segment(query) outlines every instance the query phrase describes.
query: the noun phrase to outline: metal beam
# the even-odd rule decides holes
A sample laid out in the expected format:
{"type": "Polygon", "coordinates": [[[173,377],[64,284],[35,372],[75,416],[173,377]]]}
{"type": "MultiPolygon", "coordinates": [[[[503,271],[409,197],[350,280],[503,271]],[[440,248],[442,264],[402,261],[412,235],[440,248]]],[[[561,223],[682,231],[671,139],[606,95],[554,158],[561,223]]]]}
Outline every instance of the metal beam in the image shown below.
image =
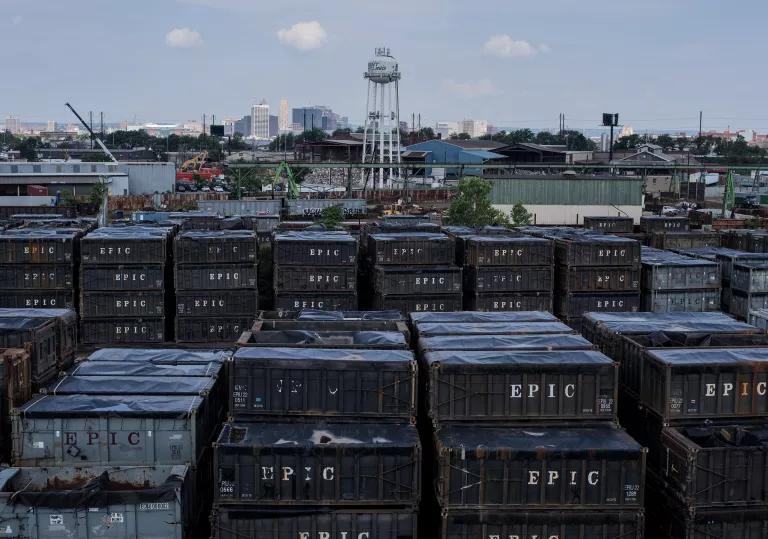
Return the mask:
{"type": "MultiPolygon", "coordinates": [[[[615,170],[671,170],[700,172],[711,169],[734,170],[764,170],[768,167],[768,163],[752,165],[736,164],[657,164],[645,164],[641,166],[629,164],[564,164],[560,163],[532,164],[470,164],[448,163],[413,163],[403,162],[400,167],[413,169],[430,168],[439,168],[458,169],[464,167],[493,170],[506,170],[512,173],[523,170],[539,170],[543,168],[559,170],[569,170],[577,172],[583,170],[598,170],[602,171],[615,170]]],[[[391,168],[389,163],[358,163],[302,162],[288,162],[292,168],[303,168],[374,169],[391,168]]],[[[280,166],[280,162],[259,162],[257,163],[237,163],[229,164],[229,168],[248,168],[265,169],[276,168],[280,166]]]]}

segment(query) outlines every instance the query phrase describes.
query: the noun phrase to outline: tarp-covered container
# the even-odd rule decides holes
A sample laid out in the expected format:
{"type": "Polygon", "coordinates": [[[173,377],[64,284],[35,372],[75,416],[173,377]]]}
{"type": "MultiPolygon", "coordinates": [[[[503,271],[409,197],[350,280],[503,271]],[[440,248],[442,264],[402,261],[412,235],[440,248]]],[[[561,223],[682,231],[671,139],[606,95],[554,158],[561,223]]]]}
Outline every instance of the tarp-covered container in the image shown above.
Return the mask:
{"type": "Polygon", "coordinates": [[[0,348],[13,348],[28,349],[30,353],[31,367],[30,377],[32,382],[37,388],[45,384],[54,377],[58,367],[57,324],[56,320],[48,318],[31,318],[20,316],[18,317],[0,317],[0,348]]]}
{"type": "Polygon", "coordinates": [[[194,535],[196,497],[194,476],[186,465],[170,466],[117,468],[113,467],[96,467],[78,468],[70,466],[59,468],[8,468],[0,472],[0,536],[30,539],[92,539],[96,537],[119,537],[123,539],[183,539],[194,535]]]}
{"type": "Polygon", "coordinates": [[[641,244],[635,240],[606,235],[580,236],[571,235],[565,238],[559,239],[555,243],[555,259],[558,264],[570,266],[629,266],[636,267],[640,264],[641,244]]]}
{"type": "Polygon", "coordinates": [[[473,266],[543,266],[552,265],[554,261],[554,248],[552,240],[533,237],[516,237],[501,235],[491,236],[473,236],[465,240],[465,254],[464,263],[473,266]]]}
{"type": "Polygon", "coordinates": [[[734,348],[649,349],[643,358],[640,397],[640,402],[666,423],[686,419],[703,419],[768,416],[768,348],[735,349],[734,348]]]}
{"type": "Polygon", "coordinates": [[[649,244],[653,247],[661,249],[678,250],[707,247],[719,247],[721,243],[721,236],[717,231],[710,232],[699,230],[684,232],[655,232],[651,233],[649,244]]]}
{"type": "Polygon", "coordinates": [[[222,363],[214,361],[207,363],[183,363],[167,364],[147,362],[115,361],[91,361],[87,360],[76,365],[69,374],[75,377],[96,377],[109,376],[114,378],[131,377],[218,377],[222,370],[222,363]]]}
{"type": "MultiPolygon", "coordinates": [[[[263,331],[305,331],[328,332],[348,331],[352,332],[367,331],[384,331],[389,332],[393,331],[400,332],[409,340],[410,332],[407,323],[402,320],[403,316],[399,311],[397,319],[358,319],[354,318],[342,319],[297,319],[293,318],[283,319],[260,319],[256,321],[251,329],[251,334],[263,331]]],[[[326,311],[331,314],[339,311],[326,311]]],[[[285,311],[290,314],[290,311],[285,311]]]]}
{"type": "Polygon", "coordinates": [[[0,308],[0,318],[14,318],[21,316],[28,318],[55,319],[57,326],[56,336],[57,342],[57,356],[59,369],[64,369],[69,367],[73,360],[78,341],[77,332],[77,313],[72,309],[44,308],[27,308],[22,310],[10,308],[0,308]]]}
{"type": "Polygon", "coordinates": [[[411,508],[387,508],[351,509],[327,507],[294,507],[289,508],[246,509],[242,508],[218,508],[214,510],[212,518],[213,539],[275,538],[342,539],[417,539],[417,512],[411,508]]]}
{"type": "Polygon", "coordinates": [[[641,311],[656,312],[717,312],[721,310],[721,289],[680,290],[650,290],[643,293],[641,299],[641,311]]]}
{"type": "Polygon", "coordinates": [[[449,236],[441,233],[419,232],[405,232],[401,233],[376,233],[368,236],[368,253],[371,259],[375,264],[398,265],[430,265],[453,264],[455,260],[455,240],[449,236]]]}
{"type": "Polygon", "coordinates": [[[458,335],[503,335],[528,334],[532,335],[541,334],[558,334],[575,333],[571,328],[559,321],[553,322],[431,322],[414,322],[415,330],[419,337],[458,335]]]}
{"type": "Polygon", "coordinates": [[[578,539],[644,539],[644,515],[642,510],[634,511],[595,511],[549,510],[528,512],[497,510],[461,510],[451,509],[444,512],[441,518],[441,528],[440,539],[488,538],[521,539],[568,539],[572,537],[578,539]]]}
{"type": "MultiPolygon", "coordinates": [[[[401,312],[393,310],[375,311],[322,311],[307,309],[296,312],[295,319],[300,320],[318,321],[327,320],[359,320],[382,321],[400,321],[405,320],[401,312]]],[[[282,319],[287,316],[281,316],[282,319]]]]}
{"type": "Polygon", "coordinates": [[[259,249],[256,235],[253,231],[237,230],[218,230],[214,231],[185,231],[176,236],[174,240],[174,264],[206,264],[229,263],[256,263],[259,249]]]}
{"type": "Polygon", "coordinates": [[[234,353],[230,383],[230,413],[235,417],[250,420],[276,418],[283,420],[290,417],[319,417],[357,419],[367,418],[408,420],[416,414],[416,364],[412,352],[399,350],[357,350],[244,347],[234,353]]]}
{"type": "Polygon", "coordinates": [[[768,262],[755,263],[751,262],[747,264],[741,263],[733,264],[730,284],[732,289],[752,294],[763,293],[768,293],[768,262]]]}
{"type": "Polygon", "coordinates": [[[646,451],[622,430],[609,426],[598,428],[480,428],[468,426],[447,426],[436,432],[437,458],[436,495],[442,509],[460,508],[591,509],[605,508],[640,509],[643,504],[646,451]]]}
{"type": "Polygon", "coordinates": [[[437,313],[410,313],[410,320],[415,323],[476,323],[499,322],[557,322],[558,320],[552,313],[541,311],[507,312],[491,312],[457,311],[459,312],[437,313]]]}
{"type": "Polygon", "coordinates": [[[510,424],[533,421],[538,422],[610,421],[615,419],[618,388],[618,365],[602,353],[591,350],[485,351],[429,351],[423,356],[428,378],[427,411],[435,425],[451,422],[510,424]]]}
{"type": "Polygon", "coordinates": [[[323,332],[295,330],[273,331],[245,332],[238,342],[239,346],[273,347],[280,346],[306,348],[350,348],[407,349],[408,345],[402,332],[368,331],[353,332],[349,331],[327,331],[323,332]]]}
{"type": "Polygon", "coordinates": [[[124,227],[105,227],[91,231],[80,240],[81,259],[82,265],[149,264],[165,264],[169,256],[170,234],[172,229],[163,227],[135,226],[124,227]]]}
{"type": "Polygon", "coordinates": [[[324,266],[353,265],[357,262],[357,239],[345,232],[325,231],[321,232],[305,231],[286,231],[275,234],[273,241],[273,261],[277,266],[292,265],[324,266]]]}
{"type": "Polygon", "coordinates": [[[133,396],[127,394],[119,396],[47,395],[40,396],[20,407],[12,414],[14,463],[24,466],[86,465],[137,465],[196,464],[210,444],[223,410],[218,410],[205,399],[195,396],[133,396]]]}
{"type": "Polygon", "coordinates": [[[88,356],[88,362],[104,362],[108,361],[145,363],[159,365],[190,364],[199,364],[206,365],[211,362],[223,363],[229,360],[233,354],[231,350],[156,348],[149,349],[131,348],[101,348],[88,356]]]}
{"type": "Polygon", "coordinates": [[[545,334],[543,335],[486,335],[478,336],[452,335],[420,338],[418,342],[418,348],[421,352],[430,351],[458,350],[465,351],[477,350],[482,351],[491,351],[512,350],[516,351],[533,350],[594,350],[594,345],[579,335],[569,334],[545,334]]]}
{"type": "Polygon", "coordinates": [[[722,287],[720,269],[717,263],[679,256],[665,260],[643,261],[642,266],[643,271],[642,278],[643,289],[664,290],[715,289],[722,287]]]}
{"type": "Polygon", "coordinates": [[[178,376],[136,376],[122,375],[116,378],[108,375],[99,375],[85,376],[69,375],[59,379],[49,386],[44,392],[49,395],[124,395],[128,393],[132,395],[195,395],[203,397],[213,396],[217,379],[212,377],[178,376]]]}
{"type": "Polygon", "coordinates": [[[252,506],[297,504],[346,506],[383,505],[416,506],[419,502],[421,453],[416,427],[408,424],[354,423],[293,423],[226,423],[214,447],[215,504],[240,504],[252,506]]]}
{"type": "Polygon", "coordinates": [[[0,236],[0,263],[7,264],[73,264],[77,258],[77,250],[78,238],[82,235],[82,231],[69,231],[53,229],[39,229],[17,230],[4,230],[0,236]]]}
{"type": "Polygon", "coordinates": [[[726,249],[721,249],[716,255],[716,259],[720,267],[723,280],[730,281],[732,277],[733,269],[734,265],[739,264],[743,264],[750,265],[755,264],[768,263],[768,253],[754,253],[742,251],[726,249]]]}

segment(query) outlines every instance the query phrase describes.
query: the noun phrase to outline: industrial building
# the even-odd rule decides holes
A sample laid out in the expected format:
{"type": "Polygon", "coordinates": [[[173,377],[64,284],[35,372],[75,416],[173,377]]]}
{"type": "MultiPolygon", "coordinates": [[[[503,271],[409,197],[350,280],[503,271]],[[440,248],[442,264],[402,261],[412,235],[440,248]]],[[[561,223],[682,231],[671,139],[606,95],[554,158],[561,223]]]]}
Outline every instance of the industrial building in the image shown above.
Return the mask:
{"type": "Polygon", "coordinates": [[[433,139],[408,146],[402,156],[404,162],[410,164],[423,164],[426,176],[438,179],[456,179],[462,175],[482,175],[484,171],[482,165],[491,161],[503,160],[505,156],[495,151],[505,146],[503,143],[487,140],[433,139]],[[432,164],[455,164],[460,166],[454,168],[428,167],[432,164]]]}

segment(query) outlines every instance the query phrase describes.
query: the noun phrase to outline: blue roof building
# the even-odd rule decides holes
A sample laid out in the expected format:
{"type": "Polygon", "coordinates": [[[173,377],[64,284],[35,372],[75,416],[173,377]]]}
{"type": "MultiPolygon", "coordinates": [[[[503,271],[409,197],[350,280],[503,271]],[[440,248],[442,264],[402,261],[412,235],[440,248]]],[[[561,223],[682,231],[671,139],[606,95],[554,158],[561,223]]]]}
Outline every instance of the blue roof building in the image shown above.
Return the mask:
{"type": "Polygon", "coordinates": [[[443,175],[447,178],[457,178],[461,175],[483,175],[482,164],[492,160],[503,159],[507,157],[492,150],[504,147],[504,144],[489,140],[476,140],[434,139],[408,146],[402,155],[404,162],[431,164],[455,164],[460,166],[456,168],[447,168],[439,170],[429,166],[425,167],[425,175],[438,177],[443,175]]]}

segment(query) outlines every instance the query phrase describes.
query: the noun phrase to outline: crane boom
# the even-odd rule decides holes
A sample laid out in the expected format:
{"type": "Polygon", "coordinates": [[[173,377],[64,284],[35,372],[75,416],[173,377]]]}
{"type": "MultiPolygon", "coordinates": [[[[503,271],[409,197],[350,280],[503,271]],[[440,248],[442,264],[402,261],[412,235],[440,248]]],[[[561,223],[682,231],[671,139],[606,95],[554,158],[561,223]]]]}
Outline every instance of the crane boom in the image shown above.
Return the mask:
{"type": "Polygon", "coordinates": [[[90,127],[71,105],[68,101],[65,105],[69,108],[82,124],[105,153],[114,163],[118,163],[118,160],[114,156],[107,148],[103,142],[97,137],[90,127]]]}

